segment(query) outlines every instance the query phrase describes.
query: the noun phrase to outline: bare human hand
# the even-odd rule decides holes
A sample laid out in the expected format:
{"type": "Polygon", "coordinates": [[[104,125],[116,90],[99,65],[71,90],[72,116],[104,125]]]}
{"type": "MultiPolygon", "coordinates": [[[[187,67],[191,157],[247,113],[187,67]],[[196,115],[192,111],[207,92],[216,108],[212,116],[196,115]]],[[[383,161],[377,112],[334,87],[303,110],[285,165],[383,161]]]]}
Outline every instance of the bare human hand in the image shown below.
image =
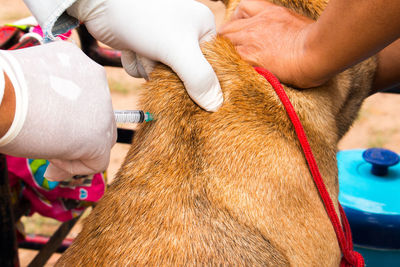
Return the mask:
{"type": "Polygon", "coordinates": [[[282,82],[304,88],[316,86],[321,84],[327,80],[316,80],[305,71],[309,68],[303,64],[308,60],[304,60],[305,54],[304,39],[308,30],[314,21],[308,18],[297,14],[283,7],[278,6],[264,0],[243,0],[239,5],[232,17],[230,22],[222,26],[219,33],[232,41],[242,58],[254,66],[264,67],[279,77],[282,82]]]}
{"type": "Polygon", "coordinates": [[[374,91],[382,90],[400,83],[400,53],[396,52],[400,46],[400,41],[395,42],[400,36],[400,1],[382,0],[351,1],[343,0],[330,0],[327,6],[320,16],[317,21],[301,16],[285,8],[274,5],[265,0],[242,0],[234,14],[232,20],[221,28],[220,33],[232,41],[243,59],[256,66],[264,67],[276,75],[283,82],[301,88],[315,87],[322,84],[340,72],[378,53],[378,68],[373,87],[374,91]]]}

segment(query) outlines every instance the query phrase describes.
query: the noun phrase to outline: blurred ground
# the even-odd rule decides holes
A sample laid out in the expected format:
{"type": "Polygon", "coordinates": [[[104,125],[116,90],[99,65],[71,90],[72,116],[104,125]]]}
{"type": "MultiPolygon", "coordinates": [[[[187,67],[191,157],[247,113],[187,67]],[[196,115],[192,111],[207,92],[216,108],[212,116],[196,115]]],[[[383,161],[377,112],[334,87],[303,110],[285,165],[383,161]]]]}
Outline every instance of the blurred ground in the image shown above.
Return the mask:
{"type": "MultiPolygon", "coordinates": [[[[342,140],[339,145],[340,150],[359,148],[378,147],[384,147],[400,153],[400,116],[398,115],[400,110],[400,95],[388,94],[376,94],[366,100],[362,108],[359,116],[353,127],[342,140]]],[[[137,103],[137,97],[140,90],[140,86],[143,80],[133,78],[126,74],[122,69],[116,68],[107,68],[107,73],[112,95],[114,109],[133,109],[138,108],[137,103]]],[[[29,12],[21,0],[0,0],[0,25],[11,22],[29,16],[29,12]]],[[[25,227],[27,232],[34,233],[50,234],[58,227],[59,223],[50,219],[36,215],[31,218],[24,218],[25,227]]],[[[108,172],[110,178],[114,177],[130,146],[128,145],[117,144],[112,151],[111,160],[108,172]]],[[[216,20],[217,26],[221,24],[223,19],[224,6],[219,2],[212,2],[205,0],[199,0],[211,8],[216,16],[216,20]]],[[[20,256],[21,266],[26,266],[34,256],[36,252],[25,250],[20,250],[20,256]]],[[[69,236],[74,237],[80,230],[80,223],[73,230],[69,236]]],[[[53,266],[58,256],[54,255],[46,266],[53,266]]]]}

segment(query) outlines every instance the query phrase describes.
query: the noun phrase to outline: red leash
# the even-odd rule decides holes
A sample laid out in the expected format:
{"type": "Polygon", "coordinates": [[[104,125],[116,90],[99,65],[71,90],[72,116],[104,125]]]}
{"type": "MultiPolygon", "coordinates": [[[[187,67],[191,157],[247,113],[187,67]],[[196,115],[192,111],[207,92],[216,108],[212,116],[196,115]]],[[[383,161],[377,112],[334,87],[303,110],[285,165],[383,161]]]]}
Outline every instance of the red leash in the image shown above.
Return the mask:
{"type": "Polygon", "coordinates": [[[340,266],[345,267],[353,266],[362,267],[365,265],[364,260],[361,254],[353,250],[353,245],[350,227],[346,216],[339,202],[338,204],[343,225],[343,229],[342,229],[339,218],[335,211],[333,203],[323,181],[303,128],[301,123],[291,103],[278,79],[270,72],[260,67],[255,67],[255,70],[265,78],[272,86],[283,104],[286,111],[294,127],[302,148],[314,181],[329,217],[331,221],[339,243],[339,245],[343,255],[340,266]]]}

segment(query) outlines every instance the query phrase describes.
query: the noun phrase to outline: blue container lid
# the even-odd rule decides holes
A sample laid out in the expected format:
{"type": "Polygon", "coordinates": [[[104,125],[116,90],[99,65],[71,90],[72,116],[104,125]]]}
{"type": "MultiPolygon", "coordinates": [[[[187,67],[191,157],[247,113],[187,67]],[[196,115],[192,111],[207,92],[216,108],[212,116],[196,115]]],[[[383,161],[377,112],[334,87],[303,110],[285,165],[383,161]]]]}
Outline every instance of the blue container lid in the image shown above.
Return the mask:
{"type": "Polygon", "coordinates": [[[340,189],[339,200],[345,211],[352,229],[354,243],[365,246],[380,248],[400,249],[400,164],[398,164],[398,154],[378,149],[374,150],[352,150],[340,151],[337,155],[339,174],[339,183],[340,189]],[[378,164],[378,175],[374,174],[376,170],[378,164]],[[382,172],[381,168],[389,168],[382,172]]]}
{"type": "Polygon", "coordinates": [[[372,164],[371,173],[378,176],[383,176],[387,175],[389,167],[395,165],[399,162],[399,156],[395,153],[389,150],[381,148],[372,148],[364,151],[362,155],[365,161],[372,164]]]}

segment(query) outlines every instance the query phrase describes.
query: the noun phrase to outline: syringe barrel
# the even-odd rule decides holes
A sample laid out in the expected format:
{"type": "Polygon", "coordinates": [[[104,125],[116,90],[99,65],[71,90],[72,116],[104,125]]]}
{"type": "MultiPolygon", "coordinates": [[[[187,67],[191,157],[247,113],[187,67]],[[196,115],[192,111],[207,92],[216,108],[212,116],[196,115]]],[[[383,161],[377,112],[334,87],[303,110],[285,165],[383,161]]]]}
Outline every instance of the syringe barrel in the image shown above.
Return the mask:
{"type": "Polygon", "coordinates": [[[145,115],[145,113],[141,110],[115,110],[114,112],[115,118],[117,123],[141,123],[145,121],[146,120],[145,115]]]}

